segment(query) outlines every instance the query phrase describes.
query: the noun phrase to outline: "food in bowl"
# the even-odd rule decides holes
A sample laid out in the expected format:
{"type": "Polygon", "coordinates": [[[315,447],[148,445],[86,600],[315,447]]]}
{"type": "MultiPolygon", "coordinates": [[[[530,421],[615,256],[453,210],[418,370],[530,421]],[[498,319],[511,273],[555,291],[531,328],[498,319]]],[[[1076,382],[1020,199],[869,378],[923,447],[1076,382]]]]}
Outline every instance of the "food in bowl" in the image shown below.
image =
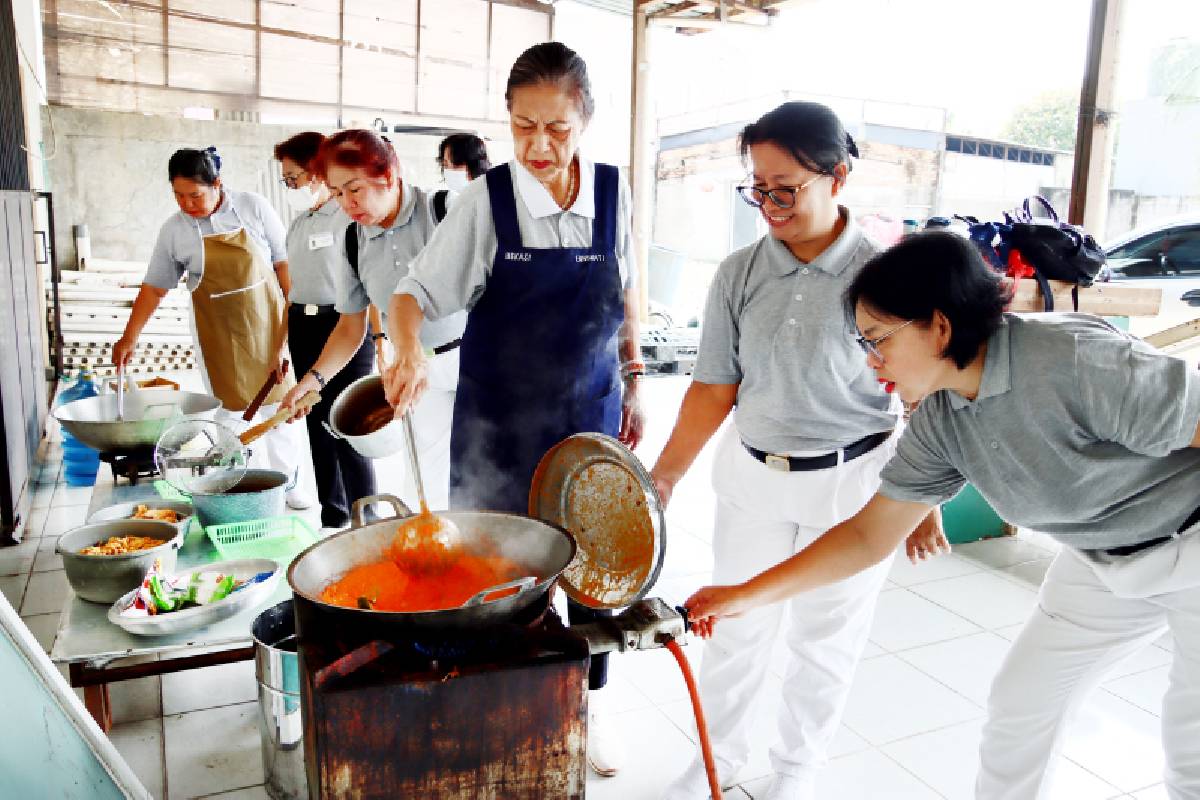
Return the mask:
{"type": "MultiPolygon", "coordinates": [[[[464,553],[448,562],[441,553],[431,553],[427,569],[409,553],[403,561],[408,567],[401,567],[389,552],[382,560],[357,566],[324,588],[319,596],[323,602],[343,607],[392,612],[421,612],[442,610],[459,607],[483,590],[524,577],[528,572],[515,562],[502,556],[464,553]]],[[[516,593],[517,589],[511,588],[488,596],[487,600],[495,600],[516,593]]]]}
{"type": "Polygon", "coordinates": [[[165,540],[159,538],[130,535],[112,536],[105,541],[83,548],[78,552],[82,555],[93,556],[108,556],[123,555],[149,549],[164,544],[165,540]]]}
{"type": "Polygon", "coordinates": [[[367,435],[381,429],[394,419],[395,412],[389,405],[381,408],[374,409],[363,416],[350,432],[353,435],[367,435]]]}
{"type": "Polygon", "coordinates": [[[177,524],[184,516],[177,511],[172,509],[160,508],[150,508],[144,504],[139,504],[131,518],[136,519],[147,519],[177,524]]]}

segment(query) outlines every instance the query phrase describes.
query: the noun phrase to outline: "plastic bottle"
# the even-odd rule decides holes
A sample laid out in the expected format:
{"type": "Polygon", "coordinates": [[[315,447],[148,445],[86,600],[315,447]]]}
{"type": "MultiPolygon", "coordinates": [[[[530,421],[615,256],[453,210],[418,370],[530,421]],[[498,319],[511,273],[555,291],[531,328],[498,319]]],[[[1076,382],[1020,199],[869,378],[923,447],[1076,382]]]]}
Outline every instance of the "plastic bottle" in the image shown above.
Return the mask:
{"type": "MultiPolygon", "coordinates": [[[[63,429],[62,434],[63,440],[64,474],[69,486],[94,486],[99,468],[99,455],[97,451],[87,446],[63,429]]],[[[84,398],[96,396],[98,392],[95,386],[92,373],[84,367],[79,371],[75,383],[60,392],[55,405],[59,405],[84,398]]]]}

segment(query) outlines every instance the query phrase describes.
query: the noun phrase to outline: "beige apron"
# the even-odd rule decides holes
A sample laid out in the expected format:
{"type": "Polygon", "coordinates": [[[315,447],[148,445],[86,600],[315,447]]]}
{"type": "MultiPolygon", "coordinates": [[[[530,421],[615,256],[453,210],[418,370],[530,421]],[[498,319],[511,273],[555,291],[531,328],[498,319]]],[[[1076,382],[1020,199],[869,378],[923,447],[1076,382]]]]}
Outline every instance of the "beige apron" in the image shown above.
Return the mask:
{"type": "MultiPolygon", "coordinates": [[[[228,411],[242,411],[248,406],[277,364],[276,360],[282,340],[285,302],[272,267],[252,243],[246,230],[240,227],[237,231],[204,235],[204,266],[201,281],[192,294],[197,336],[212,392],[228,411]]],[[[266,398],[264,405],[277,403],[295,383],[290,374],[266,398]]]]}

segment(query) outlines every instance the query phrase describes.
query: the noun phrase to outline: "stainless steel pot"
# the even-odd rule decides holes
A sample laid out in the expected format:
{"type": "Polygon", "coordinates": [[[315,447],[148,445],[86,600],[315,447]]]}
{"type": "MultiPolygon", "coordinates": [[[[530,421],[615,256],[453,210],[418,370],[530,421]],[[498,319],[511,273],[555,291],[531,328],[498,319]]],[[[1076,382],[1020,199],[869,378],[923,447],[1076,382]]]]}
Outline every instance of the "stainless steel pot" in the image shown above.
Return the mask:
{"type": "Polygon", "coordinates": [[[285,514],[285,493],[295,486],[283,472],[266,469],[248,469],[235,486],[227,491],[216,493],[193,492],[190,497],[200,523],[203,527],[261,519],[285,514]]]}
{"type": "Polygon", "coordinates": [[[357,429],[358,423],[373,411],[389,407],[384,392],[382,378],[377,375],[369,375],[354,381],[336,398],[330,409],[329,423],[322,423],[331,436],[347,441],[358,453],[368,458],[384,458],[400,452],[406,444],[402,425],[395,419],[369,434],[350,434],[350,430],[357,429]]]}
{"type": "Polygon", "coordinates": [[[156,558],[161,559],[164,572],[169,575],[175,568],[177,552],[184,540],[184,532],[174,524],[150,520],[135,520],[130,519],[89,524],[75,529],[60,537],[55,550],[62,558],[66,577],[77,595],[83,599],[100,603],[112,603],[128,592],[138,587],[156,558]],[[126,535],[144,536],[161,539],[163,544],[149,549],[122,555],[81,555],[79,551],[86,547],[106,541],[109,537],[126,535]]]}
{"type": "Polygon", "coordinates": [[[399,519],[413,515],[400,500],[390,495],[377,495],[357,500],[352,511],[355,527],[316,543],[296,557],[286,573],[295,597],[298,635],[304,639],[306,622],[331,629],[373,630],[378,636],[415,630],[462,631],[503,623],[543,597],[575,554],[575,544],[570,534],[558,526],[525,516],[497,512],[463,511],[439,512],[458,526],[466,549],[500,555],[521,565],[532,581],[519,582],[519,592],[493,601],[478,595],[462,607],[428,612],[390,612],[334,606],[319,599],[324,588],[356,566],[383,560],[397,530],[399,519]],[[362,513],[368,504],[387,501],[398,511],[395,518],[362,525],[362,513]]]}
{"type": "Polygon", "coordinates": [[[179,522],[174,524],[186,533],[195,512],[191,502],[159,499],[148,499],[143,502],[135,502],[121,503],[105,507],[93,513],[87,520],[88,524],[103,522],[116,521],[132,519],[138,506],[145,506],[150,509],[169,509],[176,512],[181,516],[179,522]]]}
{"type": "Polygon", "coordinates": [[[169,427],[185,419],[211,419],[222,404],[217,398],[208,395],[174,390],[150,389],[140,393],[144,410],[141,419],[117,421],[117,395],[101,395],[72,401],[56,408],[52,414],[67,431],[86,445],[102,453],[154,446],[163,432],[169,427]]]}

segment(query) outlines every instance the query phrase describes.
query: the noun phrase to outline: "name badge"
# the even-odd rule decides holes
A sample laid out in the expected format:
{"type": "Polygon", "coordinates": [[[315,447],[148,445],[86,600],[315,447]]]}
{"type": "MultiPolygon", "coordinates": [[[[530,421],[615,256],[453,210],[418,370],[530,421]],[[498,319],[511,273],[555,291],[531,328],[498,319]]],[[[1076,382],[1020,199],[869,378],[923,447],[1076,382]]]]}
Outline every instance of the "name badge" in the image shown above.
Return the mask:
{"type": "Polygon", "coordinates": [[[332,246],[334,243],[334,234],[330,232],[321,233],[310,235],[308,245],[310,250],[317,250],[332,246]]]}

